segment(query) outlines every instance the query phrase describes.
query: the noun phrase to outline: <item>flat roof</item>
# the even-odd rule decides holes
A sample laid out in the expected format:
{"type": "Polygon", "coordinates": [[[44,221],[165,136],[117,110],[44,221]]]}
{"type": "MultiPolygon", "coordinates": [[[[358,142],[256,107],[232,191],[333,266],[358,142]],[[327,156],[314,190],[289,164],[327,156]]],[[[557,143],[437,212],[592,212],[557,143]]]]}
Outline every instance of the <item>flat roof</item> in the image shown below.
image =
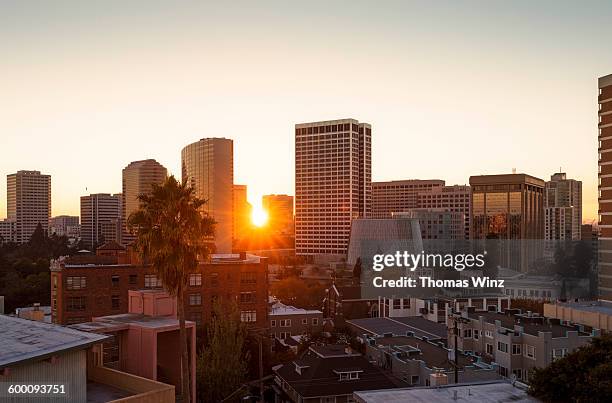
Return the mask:
{"type": "Polygon", "coordinates": [[[482,316],[487,323],[494,324],[497,319],[501,322],[501,326],[512,331],[514,330],[515,325],[523,327],[524,333],[538,336],[538,332],[551,332],[553,338],[566,337],[568,331],[577,331],[579,335],[588,335],[588,333],[578,331],[576,328],[569,326],[545,322],[549,319],[539,315],[531,318],[524,316],[511,314],[507,314],[489,311],[476,311],[468,313],[468,317],[473,320],[477,320],[482,316]],[[544,320],[544,324],[529,322],[529,320],[533,318],[539,318],[544,320]]]}
{"type": "Polygon", "coordinates": [[[272,305],[271,310],[269,314],[270,317],[278,316],[291,315],[300,315],[309,314],[313,315],[318,314],[322,314],[322,311],[316,310],[310,310],[301,308],[293,307],[295,306],[286,305],[280,302],[277,302],[272,305]]]}
{"type": "Polygon", "coordinates": [[[413,332],[416,337],[426,337],[431,340],[446,339],[447,335],[446,325],[431,321],[421,317],[386,318],[367,318],[348,320],[347,323],[374,335],[382,336],[387,333],[404,336],[409,331],[413,332]]]}
{"type": "Polygon", "coordinates": [[[482,403],[513,402],[538,402],[540,401],[528,395],[525,388],[519,383],[513,384],[506,381],[495,381],[484,383],[462,384],[447,385],[440,387],[422,387],[364,391],[358,391],[353,393],[359,403],[381,403],[420,402],[424,403],[439,402],[455,403],[459,402],[482,403]]]}
{"type": "MultiPolygon", "coordinates": [[[[152,329],[175,327],[179,327],[179,320],[169,316],[149,316],[141,314],[131,313],[126,313],[101,317],[97,318],[93,321],[71,325],[70,328],[91,332],[98,332],[120,330],[128,328],[130,324],[152,329]]],[[[195,325],[193,321],[186,321],[186,326],[195,325]]]]}
{"type": "Polygon", "coordinates": [[[105,340],[108,336],[85,332],[63,326],[13,317],[0,314],[0,367],[8,366],[26,362],[42,360],[59,353],[77,349],[83,349],[105,340]]]}
{"type": "Polygon", "coordinates": [[[557,302],[557,305],[574,309],[582,311],[593,312],[599,313],[612,316],[612,302],[608,301],[601,300],[597,301],[589,301],[567,302],[557,302]]]}

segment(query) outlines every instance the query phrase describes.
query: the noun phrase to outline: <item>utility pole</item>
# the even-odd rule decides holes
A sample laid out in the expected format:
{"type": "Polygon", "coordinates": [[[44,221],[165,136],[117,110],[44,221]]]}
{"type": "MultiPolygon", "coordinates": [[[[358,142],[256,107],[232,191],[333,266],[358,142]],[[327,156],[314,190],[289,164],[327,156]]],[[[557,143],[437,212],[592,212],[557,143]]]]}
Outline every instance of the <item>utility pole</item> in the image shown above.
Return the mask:
{"type": "Polygon", "coordinates": [[[264,401],[264,392],[263,371],[263,337],[260,333],[259,336],[259,376],[260,380],[259,384],[260,394],[260,402],[263,403],[264,401]]]}
{"type": "Polygon", "coordinates": [[[458,382],[458,333],[459,331],[457,321],[455,317],[454,319],[454,362],[455,360],[454,368],[454,372],[455,384],[459,383],[458,382]]]}

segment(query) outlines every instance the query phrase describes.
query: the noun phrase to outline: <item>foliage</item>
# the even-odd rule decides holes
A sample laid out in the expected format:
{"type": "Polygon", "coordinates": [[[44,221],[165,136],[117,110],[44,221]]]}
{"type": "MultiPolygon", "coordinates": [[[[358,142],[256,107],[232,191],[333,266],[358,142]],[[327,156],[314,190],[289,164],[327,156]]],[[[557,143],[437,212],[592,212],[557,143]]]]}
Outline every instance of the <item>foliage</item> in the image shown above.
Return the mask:
{"type": "Polygon", "coordinates": [[[279,299],[282,303],[305,309],[321,309],[321,307],[325,292],[324,286],[316,282],[311,282],[294,276],[281,279],[271,284],[269,293],[279,299]]]}
{"type": "Polygon", "coordinates": [[[151,265],[168,293],[178,299],[178,309],[182,374],[182,385],[181,390],[182,400],[186,402],[190,401],[189,362],[186,331],[185,329],[184,291],[187,287],[190,274],[198,269],[198,259],[205,259],[209,253],[206,239],[213,234],[213,222],[211,218],[201,213],[200,209],[205,202],[195,197],[193,188],[189,187],[185,179],[181,184],[171,175],[160,185],[153,185],[151,193],[139,195],[140,208],[128,217],[128,226],[137,232],[136,247],[143,260],[151,265]]]}
{"type": "Polygon", "coordinates": [[[582,347],[563,358],[555,361],[546,368],[536,369],[531,374],[530,381],[529,394],[546,402],[612,402],[612,334],[599,337],[594,338],[591,344],[582,347]]]}
{"type": "Polygon", "coordinates": [[[239,311],[235,302],[223,301],[216,301],[213,306],[213,315],[208,328],[207,343],[197,360],[197,379],[199,400],[203,402],[219,402],[233,393],[245,382],[248,369],[248,363],[250,359],[250,355],[245,347],[247,332],[246,325],[240,321],[239,311]]]}

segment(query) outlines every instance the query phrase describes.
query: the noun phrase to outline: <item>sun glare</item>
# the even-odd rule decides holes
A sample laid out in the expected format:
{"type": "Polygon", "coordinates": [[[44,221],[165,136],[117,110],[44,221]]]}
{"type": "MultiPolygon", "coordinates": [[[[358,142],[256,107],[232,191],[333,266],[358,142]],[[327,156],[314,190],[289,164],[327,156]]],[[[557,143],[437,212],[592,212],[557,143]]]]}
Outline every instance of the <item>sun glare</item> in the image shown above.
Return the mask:
{"type": "Polygon", "coordinates": [[[257,207],[253,206],[252,214],[251,219],[253,224],[257,227],[261,227],[265,226],[268,220],[268,213],[261,207],[257,207]]]}

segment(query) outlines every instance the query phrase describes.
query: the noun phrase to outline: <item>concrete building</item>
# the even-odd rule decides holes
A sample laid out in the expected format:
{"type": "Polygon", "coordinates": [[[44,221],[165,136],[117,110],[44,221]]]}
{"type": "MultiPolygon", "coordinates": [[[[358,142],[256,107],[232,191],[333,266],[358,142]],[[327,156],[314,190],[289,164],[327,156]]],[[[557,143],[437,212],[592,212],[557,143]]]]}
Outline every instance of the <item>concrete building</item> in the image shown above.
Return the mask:
{"type": "Polygon", "coordinates": [[[276,392],[275,402],[282,403],[290,402],[301,403],[312,403],[327,402],[348,403],[352,401],[353,392],[362,390],[381,389],[387,389],[409,385],[382,371],[371,363],[362,355],[343,345],[327,345],[323,346],[312,346],[302,355],[294,361],[274,368],[274,388],[276,392]]]}
{"type": "Polygon", "coordinates": [[[454,185],[452,186],[432,186],[430,189],[417,193],[417,208],[422,209],[436,210],[440,209],[451,212],[463,215],[464,232],[463,239],[470,239],[470,219],[471,191],[470,186],[462,185],[454,185]]]}
{"type": "Polygon", "coordinates": [[[352,219],[370,216],[372,197],[371,172],[371,125],[352,119],[295,124],[295,243],[296,255],[313,257],[323,255],[330,259],[345,257],[348,244],[352,219]]]}
{"type": "Polygon", "coordinates": [[[53,217],[50,219],[49,232],[50,235],[65,236],[71,239],[78,239],[80,236],[80,231],[79,216],[60,215],[60,216],[53,217]]]}
{"type": "Polygon", "coordinates": [[[34,303],[33,306],[24,307],[16,308],[15,312],[17,317],[25,319],[44,322],[48,323],[52,323],[51,310],[51,306],[40,306],[40,303],[34,303]]]}
{"type": "Polygon", "coordinates": [[[567,179],[566,173],[555,173],[545,185],[544,201],[545,215],[544,235],[546,240],[580,240],[581,236],[582,214],[582,182],[572,179],[567,179]]]}
{"type": "Polygon", "coordinates": [[[547,366],[554,360],[565,356],[581,346],[588,344],[594,336],[599,335],[599,330],[565,324],[561,324],[560,320],[547,318],[528,312],[523,315],[519,309],[507,309],[503,312],[485,311],[478,311],[473,307],[468,307],[462,311],[453,313],[449,319],[448,327],[449,331],[448,335],[449,347],[454,348],[456,339],[458,349],[465,353],[480,356],[485,360],[495,362],[498,366],[499,374],[508,378],[515,374],[517,380],[528,381],[530,371],[536,367],[542,368],[547,366]],[[455,339],[455,326],[458,329],[455,339]]]}
{"type": "Polygon", "coordinates": [[[317,333],[323,331],[323,313],[318,310],[311,310],[299,308],[283,304],[280,302],[275,302],[271,307],[269,315],[269,319],[270,335],[280,339],[286,339],[292,336],[296,336],[317,333]]]}
{"type": "Polygon", "coordinates": [[[433,387],[418,387],[354,392],[353,398],[356,403],[378,403],[401,402],[428,402],[445,403],[468,402],[477,403],[500,402],[533,403],[540,402],[527,394],[527,385],[517,382],[501,381],[475,382],[447,385],[437,385],[433,387]]]}
{"type": "Polygon", "coordinates": [[[268,214],[268,227],[271,232],[286,235],[294,235],[294,200],[293,196],[285,195],[264,195],[262,198],[262,206],[268,214]]]}
{"type": "Polygon", "coordinates": [[[347,321],[348,328],[363,339],[365,337],[403,336],[410,335],[424,341],[430,341],[447,345],[447,328],[445,324],[431,321],[421,316],[413,316],[411,317],[385,317],[354,319],[347,321]]]}
{"type": "Polygon", "coordinates": [[[81,238],[86,247],[93,249],[107,242],[113,241],[119,243],[121,242],[122,221],[122,194],[112,194],[97,193],[86,196],[81,196],[80,201],[81,227],[81,238]]]}
{"type": "Polygon", "coordinates": [[[599,294],[602,299],[612,300],[612,74],[598,78],[599,92],[598,99],[599,103],[598,116],[598,139],[599,143],[598,154],[598,174],[599,182],[598,186],[599,218],[599,227],[601,234],[599,239],[598,258],[599,294]]]}
{"type": "MultiPolygon", "coordinates": [[[[394,218],[404,217],[418,220],[421,233],[422,240],[461,240],[465,239],[465,216],[462,212],[449,211],[444,208],[415,208],[402,213],[393,213],[394,218]]],[[[437,244],[432,242],[430,244],[437,244]]]]}
{"type": "Polygon", "coordinates": [[[472,191],[471,211],[472,239],[496,239],[503,247],[500,256],[500,266],[507,267],[520,271],[527,271],[531,263],[541,256],[543,246],[539,240],[544,240],[544,181],[526,174],[504,174],[494,175],[470,176],[472,191]]]}
{"type": "Polygon", "coordinates": [[[130,162],[122,171],[122,178],[121,223],[122,227],[121,242],[124,246],[135,240],[135,235],[129,231],[127,226],[129,215],[138,210],[140,206],[138,196],[151,193],[153,184],[161,185],[167,176],[167,169],[153,159],[130,162]]]}
{"type": "Polygon", "coordinates": [[[109,340],[108,336],[78,330],[41,322],[0,315],[0,377],[3,384],[51,385],[49,392],[17,396],[7,396],[5,388],[0,399],[4,402],[19,402],[42,399],[46,402],[72,402],[83,403],[87,402],[152,401],[163,403],[175,403],[175,395],[173,386],[145,379],[113,369],[104,367],[96,358],[100,356],[103,343],[109,340]]]}
{"type": "Polygon", "coordinates": [[[242,239],[247,234],[252,227],[251,215],[252,213],[252,205],[247,200],[247,185],[235,185],[233,187],[233,204],[234,208],[233,219],[233,237],[236,239],[242,239]]]}
{"type": "Polygon", "coordinates": [[[195,190],[195,196],[207,202],[202,207],[202,211],[210,215],[216,222],[214,240],[217,253],[232,253],[233,230],[234,224],[234,201],[233,140],[223,138],[204,138],[184,147],[181,152],[182,179],[187,180],[195,190]]]}
{"type": "Polygon", "coordinates": [[[612,302],[601,300],[597,301],[582,301],[562,302],[550,303],[544,304],[544,316],[559,319],[565,322],[575,323],[593,328],[600,329],[606,332],[612,332],[612,302]]]}
{"type": "Polygon", "coordinates": [[[23,170],[16,173],[7,175],[7,219],[15,222],[15,234],[14,238],[16,243],[27,243],[37,227],[40,223],[44,232],[48,234],[49,221],[51,214],[51,176],[39,173],[41,171],[27,171],[23,170]]]}
{"type": "Polygon", "coordinates": [[[442,180],[420,180],[413,179],[409,180],[403,180],[380,182],[372,182],[372,212],[371,216],[374,218],[388,218],[392,216],[392,213],[404,212],[410,209],[419,207],[419,193],[432,191],[435,189],[442,189],[446,183],[442,180]]]}
{"type": "Polygon", "coordinates": [[[16,242],[17,228],[16,219],[5,219],[0,221],[0,244],[7,243],[16,242]]]}
{"type": "MultiPolygon", "coordinates": [[[[181,358],[179,331],[179,322],[177,318],[177,301],[162,290],[131,290],[128,297],[129,304],[127,313],[93,318],[91,322],[69,326],[74,329],[112,336],[103,346],[99,359],[103,366],[134,375],[174,386],[178,394],[181,390],[181,358]]],[[[195,323],[186,320],[186,327],[191,383],[190,389],[192,396],[192,401],[196,402],[196,330],[195,323]]]]}

